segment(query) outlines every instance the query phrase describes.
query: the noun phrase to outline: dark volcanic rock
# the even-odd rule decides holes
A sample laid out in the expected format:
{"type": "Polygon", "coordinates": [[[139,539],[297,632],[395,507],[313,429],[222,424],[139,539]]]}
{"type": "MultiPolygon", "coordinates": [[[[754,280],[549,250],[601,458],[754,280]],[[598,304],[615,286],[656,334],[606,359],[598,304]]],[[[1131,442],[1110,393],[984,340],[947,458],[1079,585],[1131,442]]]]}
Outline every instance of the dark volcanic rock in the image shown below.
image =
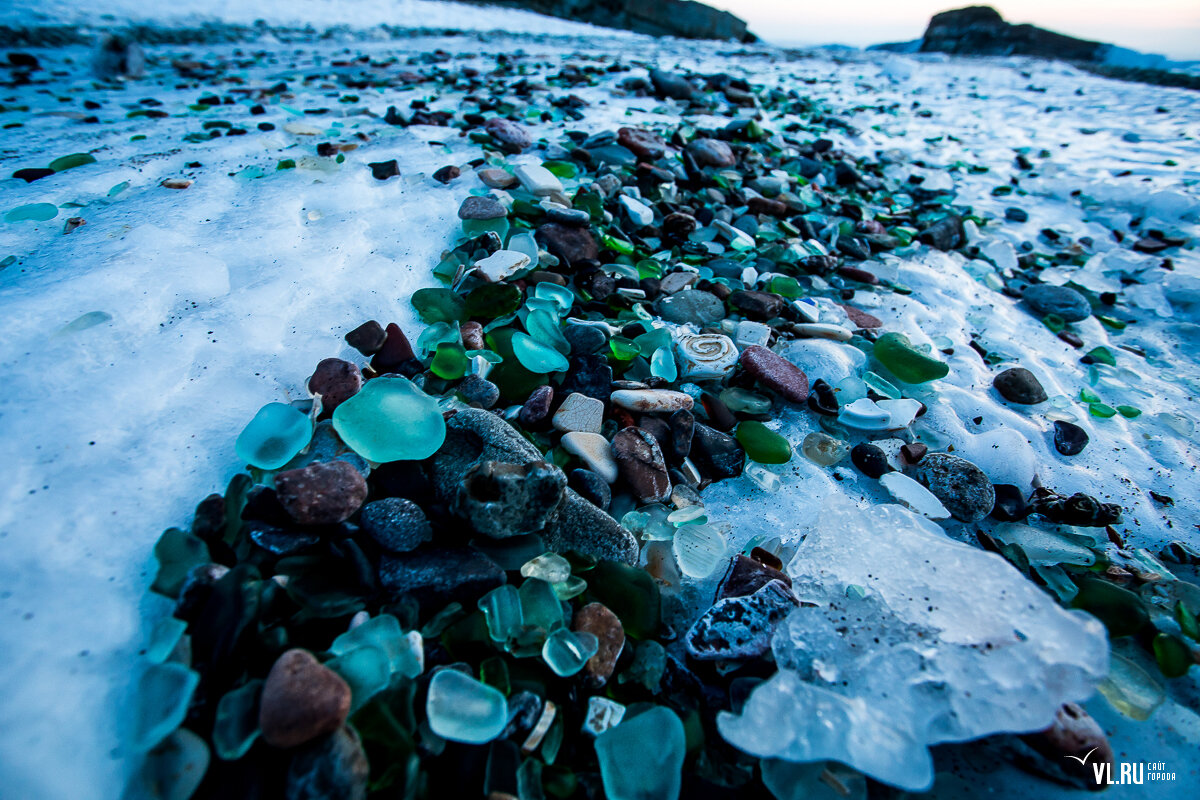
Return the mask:
{"type": "Polygon", "coordinates": [[[432,528],[422,509],[415,503],[405,498],[391,497],[372,502],[364,506],[360,518],[360,527],[382,547],[391,552],[409,552],[432,538],[432,528]]]}
{"type": "Polygon", "coordinates": [[[493,461],[481,461],[473,466],[464,474],[453,504],[453,511],[470,522],[476,532],[494,538],[504,538],[540,531],[554,515],[562,500],[567,482],[566,476],[558,467],[541,460],[535,460],[524,464],[512,464],[493,461]]]}
{"type": "Polygon", "coordinates": [[[393,598],[409,595],[421,603],[445,603],[453,601],[473,604],[482,594],[505,583],[506,577],[503,569],[491,559],[474,548],[463,547],[459,548],[426,548],[402,555],[384,555],[379,566],[379,581],[393,598]]]}
{"type": "Polygon", "coordinates": [[[992,385],[1003,398],[1011,402],[1027,405],[1032,405],[1044,402],[1049,398],[1041,384],[1033,373],[1023,367],[1016,367],[1005,370],[996,376],[992,385]]]}
{"type": "Polygon", "coordinates": [[[1079,426],[1069,422],[1059,420],[1054,422],[1054,444],[1057,451],[1061,454],[1067,456],[1079,455],[1089,442],[1089,437],[1085,430],[1079,426]]]}
{"type": "Polygon", "coordinates": [[[1074,61],[1099,61],[1107,47],[1101,43],[1079,39],[1027,24],[1016,25],[1006,22],[996,10],[988,6],[971,6],[939,13],[933,16],[924,34],[920,48],[921,52],[942,52],[963,55],[977,55],[1000,56],[1023,55],[1074,61]]]}
{"type": "Polygon", "coordinates": [[[937,497],[956,519],[966,522],[973,522],[988,516],[995,504],[996,496],[992,484],[980,468],[965,459],[943,453],[933,453],[925,456],[920,463],[913,468],[913,476],[923,484],[937,497]]]}

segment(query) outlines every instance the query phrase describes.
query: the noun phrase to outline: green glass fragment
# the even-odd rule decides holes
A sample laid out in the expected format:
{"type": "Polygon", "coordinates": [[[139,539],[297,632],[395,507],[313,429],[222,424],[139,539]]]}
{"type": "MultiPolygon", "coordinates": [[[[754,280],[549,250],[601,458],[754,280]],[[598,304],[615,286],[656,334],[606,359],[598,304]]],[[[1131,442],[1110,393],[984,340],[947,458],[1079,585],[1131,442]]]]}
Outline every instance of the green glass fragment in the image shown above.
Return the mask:
{"type": "Polygon", "coordinates": [[[512,284],[502,283],[494,283],[480,286],[472,290],[466,297],[466,315],[472,318],[480,318],[493,319],[505,316],[513,313],[520,307],[522,300],[521,290],[512,284]]]}
{"type": "Polygon", "coordinates": [[[1110,636],[1114,638],[1136,634],[1151,622],[1144,601],[1134,592],[1096,577],[1082,576],[1076,580],[1079,591],[1073,602],[1074,607],[1081,608],[1096,616],[1107,628],[1110,636]]]}
{"type": "Polygon", "coordinates": [[[1042,322],[1047,329],[1056,334],[1066,329],[1068,323],[1061,316],[1054,314],[1047,314],[1042,318],[1042,322]]]}
{"type": "Polygon", "coordinates": [[[761,422],[753,420],[739,422],[736,432],[736,437],[750,459],[765,464],[781,464],[791,460],[792,448],[787,439],[769,428],[761,422]]]}
{"type": "Polygon", "coordinates": [[[1107,404],[1098,402],[1089,404],[1089,412],[1094,416],[1101,418],[1110,418],[1116,415],[1117,411],[1107,404]]]}
{"type": "Polygon", "coordinates": [[[215,714],[212,737],[215,754],[223,760],[237,760],[247,753],[260,734],[258,723],[260,693],[264,683],[263,679],[254,679],[244,685],[225,694],[219,702],[215,714]]]}
{"type": "Polygon", "coordinates": [[[164,532],[154,547],[154,554],[159,564],[158,572],[151,587],[152,591],[173,598],[177,597],[191,569],[211,561],[207,545],[198,537],[176,528],[170,528],[164,532]]]}
{"type": "Polygon", "coordinates": [[[411,301],[422,322],[429,324],[440,322],[462,322],[466,317],[466,302],[459,294],[449,289],[441,288],[422,288],[413,293],[411,301]]]}
{"type": "Polygon", "coordinates": [[[56,172],[62,172],[77,167],[89,164],[96,163],[95,157],[88,153],[75,153],[54,159],[48,166],[52,170],[56,172]]]}
{"type": "Polygon", "coordinates": [[[211,760],[207,744],[200,736],[185,728],[177,728],[160,744],[149,752],[137,773],[130,781],[130,791],[122,796],[137,796],[152,797],[158,800],[189,800],[197,790],[207,771],[211,760]]]}
{"type": "Polygon", "coordinates": [[[945,377],[949,371],[949,365],[922,352],[912,345],[907,336],[900,333],[890,332],[882,335],[875,341],[874,350],[875,358],[898,378],[905,383],[918,384],[945,377]]]}
{"type": "Polygon", "coordinates": [[[803,288],[796,279],[790,276],[777,275],[770,280],[769,289],[772,293],[791,299],[802,297],[804,293],[803,288]]]}
{"type": "Polygon", "coordinates": [[[614,336],[609,342],[609,347],[613,357],[618,361],[623,362],[627,362],[632,360],[641,354],[641,348],[632,340],[619,336],[614,336]]]}
{"type": "Polygon", "coordinates": [[[469,360],[462,345],[456,342],[443,342],[438,345],[436,353],[428,368],[433,374],[445,380],[457,380],[465,375],[470,365],[469,360]]]}
{"type": "Polygon", "coordinates": [[[613,235],[607,233],[602,235],[601,241],[604,246],[623,255],[632,255],[636,252],[633,244],[627,241],[620,239],[613,235]]]}
{"type": "Polygon", "coordinates": [[[612,561],[599,561],[588,576],[589,585],[586,597],[604,604],[619,617],[626,633],[636,639],[648,639],[657,635],[661,622],[661,602],[659,586],[651,575],[642,569],[612,561]]]}
{"type": "Polygon", "coordinates": [[[1181,677],[1187,673],[1193,662],[1189,648],[1179,637],[1171,634],[1158,633],[1153,640],[1153,651],[1160,670],[1166,678],[1171,678],[1181,677]]]}
{"type": "Polygon", "coordinates": [[[1108,348],[1103,346],[1099,346],[1088,351],[1087,355],[1092,361],[1105,364],[1112,366],[1116,366],[1116,359],[1114,353],[1108,348]]]}
{"type": "Polygon", "coordinates": [[[1130,419],[1136,418],[1142,414],[1141,410],[1134,406],[1128,405],[1118,405],[1116,410],[1124,417],[1130,419]]]}
{"type": "Polygon", "coordinates": [[[1101,402],[1101,398],[1094,392],[1089,389],[1085,388],[1081,389],[1079,397],[1082,402],[1090,404],[1101,402]]]}

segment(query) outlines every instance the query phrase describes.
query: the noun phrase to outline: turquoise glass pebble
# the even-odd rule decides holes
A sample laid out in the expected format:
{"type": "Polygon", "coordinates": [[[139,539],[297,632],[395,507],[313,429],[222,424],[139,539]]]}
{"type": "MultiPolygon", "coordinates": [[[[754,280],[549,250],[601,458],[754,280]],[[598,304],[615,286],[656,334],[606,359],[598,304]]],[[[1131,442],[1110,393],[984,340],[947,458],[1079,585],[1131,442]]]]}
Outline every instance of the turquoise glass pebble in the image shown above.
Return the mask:
{"type": "Polygon", "coordinates": [[[517,588],[510,584],[505,584],[489,592],[477,601],[477,606],[483,614],[488,628],[489,637],[495,642],[502,643],[515,636],[524,624],[524,617],[520,594],[517,588]]]}
{"type": "Polygon", "coordinates": [[[562,334],[558,319],[545,311],[539,309],[530,311],[526,317],[525,324],[526,329],[531,336],[540,343],[548,345],[561,354],[565,355],[570,353],[572,347],[562,334]]]}
{"type": "Polygon", "coordinates": [[[404,377],[388,375],[368,381],[361,391],[338,406],[332,420],[335,431],[352,450],[370,461],[378,463],[406,460],[419,460],[429,457],[439,449],[445,439],[446,425],[437,402],[404,377]]]}
{"type": "Polygon", "coordinates": [[[144,761],[136,780],[142,787],[154,787],[158,790],[154,797],[158,800],[188,800],[194,795],[205,775],[211,760],[207,744],[200,736],[185,728],[179,728],[169,735],[164,742],[149,753],[144,761]]]}
{"type": "Polygon", "coordinates": [[[183,723],[194,691],[200,680],[199,674],[180,664],[171,662],[151,665],[139,680],[137,691],[137,711],[134,721],[133,748],[139,751],[146,751],[157,745],[183,723]]]}
{"type": "Polygon", "coordinates": [[[519,591],[522,610],[525,624],[549,632],[565,625],[562,606],[550,583],[536,578],[530,578],[523,583],[519,591]]]}
{"type": "Polygon", "coordinates": [[[236,689],[229,692],[222,697],[217,706],[213,730],[213,747],[217,756],[224,760],[235,760],[241,758],[248,751],[260,734],[258,723],[260,693],[264,680],[255,679],[236,689]]]}
{"type": "Polygon", "coordinates": [[[55,218],[58,214],[59,209],[56,205],[49,203],[36,203],[19,206],[8,211],[5,216],[5,222],[36,221],[47,221],[55,218]]]}
{"type": "Polygon", "coordinates": [[[289,405],[281,403],[271,403],[262,407],[251,421],[239,435],[235,443],[235,451],[242,460],[254,467],[266,470],[278,469],[286,464],[307,446],[312,436],[312,425],[307,415],[289,405]]]}
{"type": "Polygon", "coordinates": [[[355,648],[328,662],[324,665],[344,679],[351,689],[351,698],[350,713],[352,714],[363,706],[369,699],[389,685],[391,674],[388,655],[380,648],[370,645],[364,645],[355,648]]]}
{"type": "Polygon", "coordinates": [[[336,656],[341,656],[361,647],[376,647],[386,655],[389,674],[399,673],[413,679],[421,673],[423,665],[423,646],[419,634],[411,632],[407,634],[403,631],[397,618],[389,614],[380,614],[338,636],[329,648],[329,652],[336,656]]]}
{"type": "Polygon", "coordinates": [[[595,743],[605,795],[608,800],[674,800],[680,796],[682,770],[686,747],[685,732],[681,721],[670,709],[656,706],[600,734],[595,743]]]}
{"type": "Polygon", "coordinates": [[[551,346],[543,343],[524,333],[517,332],[513,334],[511,342],[514,354],[519,363],[528,371],[537,374],[542,374],[568,370],[569,363],[566,357],[551,346]]]}
{"type": "Polygon", "coordinates": [[[678,368],[673,354],[669,348],[665,347],[661,347],[653,352],[651,359],[651,374],[670,382],[675,382],[678,377],[678,368]]]}
{"type": "Polygon", "coordinates": [[[426,713],[432,731],[443,739],[471,744],[483,744],[499,736],[507,725],[508,712],[506,699],[500,691],[454,669],[446,668],[437,672],[430,681],[426,705],[426,713]]]}
{"type": "Polygon", "coordinates": [[[536,298],[552,301],[559,310],[559,317],[567,314],[575,303],[575,295],[570,289],[550,282],[542,282],[535,285],[533,293],[536,298]]]}
{"type": "Polygon", "coordinates": [[[547,638],[542,648],[542,657],[546,664],[560,677],[568,677],[580,671],[586,663],[598,651],[598,639],[594,634],[584,631],[571,631],[563,628],[556,631],[547,638]]]}

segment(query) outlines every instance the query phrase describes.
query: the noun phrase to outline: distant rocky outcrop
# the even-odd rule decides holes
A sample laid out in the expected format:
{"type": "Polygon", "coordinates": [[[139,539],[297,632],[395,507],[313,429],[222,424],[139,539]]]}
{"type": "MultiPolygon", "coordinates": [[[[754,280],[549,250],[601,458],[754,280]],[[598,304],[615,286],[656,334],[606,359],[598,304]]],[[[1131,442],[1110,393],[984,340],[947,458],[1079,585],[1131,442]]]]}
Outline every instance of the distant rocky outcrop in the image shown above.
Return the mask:
{"type": "Polygon", "coordinates": [[[566,19],[657,36],[674,36],[679,38],[729,40],[744,42],[756,42],[756,37],[748,31],[747,24],[734,15],[691,0],[467,0],[480,5],[496,5],[521,8],[539,13],[566,19]]]}
{"type": "Polygon", "coordinates": [[[920,52],[941,52],[963,55],[982,55],[999,56],[1020,55],[1059,59],[1076,62],[1100,62],[1108,46],[1103,43],[1076,38],[1028,24],[1013,24],[1004,20],[1000,13],[990,6],[971,6],[939,13],[932,17],[920,45],[920,52]]]}

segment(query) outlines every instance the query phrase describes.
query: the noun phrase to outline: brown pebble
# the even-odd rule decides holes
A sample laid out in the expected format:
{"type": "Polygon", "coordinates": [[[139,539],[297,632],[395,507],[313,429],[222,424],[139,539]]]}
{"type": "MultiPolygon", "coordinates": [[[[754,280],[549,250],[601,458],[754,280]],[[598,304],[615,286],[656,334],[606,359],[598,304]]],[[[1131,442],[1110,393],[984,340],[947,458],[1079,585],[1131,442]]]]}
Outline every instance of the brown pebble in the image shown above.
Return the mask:
{"type": "Polygon", "coordinates": [[[389,372],[415,357],[410,343],[400,327],[394,323],[389,323],[386,328],[386,338],[382,345],[372,359],[371,365],[379,374],[389,372]]]}
{"type": "Polygon", "coordinates": [[[463,323],[460,329],[460,334],[464,348],[468,350],[483,350],[487,349],[482,324],[474,320],[463,323]]]}
{"type": "Polygon", "coordinates": [[[791,578],[772,565],[768,565],[739,553],[731,559],[729,568],[719,584],[716,600],[732,597],[749,596],[772,580],[782,580],[789,588],[792,584],[791,578]]]}
{"type": "Polygon", "coordinates": [[[612,452],[625,479],[637,497],[644,503],[660,502],[670,497],[671,485],[665,460],[656,440],[650,433],[631,426],[618,431],[611,443],[612,452]]]}
{"type": "Polygon", "coordinates": [[[623,647],[625,638],[623,627],[619,619],[609,608],[597,602],[587,604],[577,612],[574,618],[573,625],[575,631],[589,632],[596,636],[599,642],[598,650],[586,663],[584,670],[588,677],[588,682],[595,686],[603,686],[612,674],[623,647]]]}
{"type": "Polygon", "coordinates": [[[259,716],[259,723],[264,741],[275,747],[288,748],[297,746],[339,729],[348,715],[351,701],[351,689],[340,676],[318,662],[310,652],[302,649],[291,649],[282,654],[273,665],[263,686],[259,716]]]}
{"type": "Polygon", "coordinates": [[[477,175],[483,183],[491,188],[505,189],[513,186],[517,183],[517,179],[512,173],[500,168],[485,168],[477,171],[477,175]]]}
{"type": "Polygon", "coordinates": [[[1066,703],[1059,710],[1052,725],[1045,730],[1021,737],[1032,747],[1068,774],[1083,781],[1089,789],[1100,790],[1106,788],[1106,784],[1096,782],[1093,765],[1105,763],[1112,764],[1114,759],[1113,751],[1106,735],[1097,722],[1080,706],[1074,703],[1066,703]],[[1086,758],[1088,763],[1085,767],[1076,760],[1086,758]],[[1093,750],[1097,751],[1087,758],[1093,750]]]}
{"type": "Polygon", "coordinates": [[[322,415],[327,417],[343,402],[356,394],[361,389],[363,382],[361,371],[355,364],[336,358],[328,358],[320,361],[308,382],[308,388],[310,392],[321,397],[322,415]]]}
{"type": "Polygon", "coordinates": [[[900,448],[903,459],[909,464],[917,464],[926,454],[928,449],[926,445],[919,442],[904,445],[900,448]]]}
{"type": "Polygon", "coordinates": [[[337,460],[328,462],[311,464],[305,467],[281,472],[275,476],[276,493],[280,503],[293,519],[304,525],[322,525],[335,524],[346,520],[358,510],[366,499],[368,489],[366,481],[360,472],[346,461],[337,460]]]}
{"type": "Polygon", "coordinates": [[[438,169],[432,175],[433,179],[443,184],[447,184],[460,176],[461,172],[459,167],[453,165],[449,165],[438,169]]]}
{"type": "Polygon", "coordinates": [[[880,283],[878,277],[871,272],[853,267],[843,266],[838,268],[837,272],[841,277],[858,282],[873,285],[880,283]]]}
{"type": "Polygon", "coordinates": [[[772,351],[759,345],[750,345],[742,353],[738,361],[746,372],[764,386],[775,391],[792,402],[801,403],[808,397],[809,385],[808,378],[798,367],[772,351]]]}
{"type": "Polygon", "coordinates": [[[344,338],[347,343],[365,356],[371,356],[378,352],[385,342],[386,334],[383,327],[376,320],[370,320],[346,334],[344,338]]]}
{"type": "Polygon", "coordinates": [[[882,327],[882,321],[875,316],[849,305],[841,305],[855,329],[876,329],[882,327]]]}

